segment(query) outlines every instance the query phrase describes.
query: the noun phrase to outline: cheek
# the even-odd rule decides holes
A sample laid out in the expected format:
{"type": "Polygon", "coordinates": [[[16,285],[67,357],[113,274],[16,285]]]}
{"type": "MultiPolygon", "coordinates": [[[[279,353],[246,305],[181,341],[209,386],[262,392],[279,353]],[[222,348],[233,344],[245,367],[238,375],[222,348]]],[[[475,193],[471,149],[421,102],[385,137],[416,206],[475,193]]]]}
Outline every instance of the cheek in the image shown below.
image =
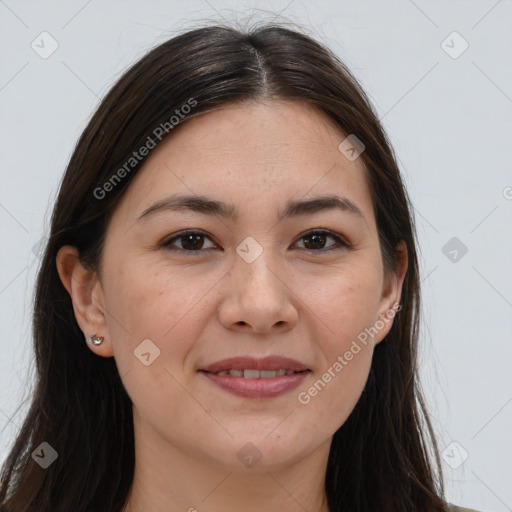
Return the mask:
{"type": "Polygon", "coordinates": [[[323,275],[317,275],[313,279],[309,276],[301,278],[302,282],[297,288],[308,291],[300,294],[302,299],[308,306],[311,313],[321,320],[327,337],[324,337],[328,346],[332,345],[336,348],[343,348],[343,344],[350,338],[355,337],[363,330],[374,322],[378,314],[381,295],[381,277],[378,270],[369,265],[348,265],[344,268],[333,269],[323,275]]]}
{"type": "Polygon", "coordinates": [[[332,434],[345,422],[353,410],[360,397],[368,378],[373,352],[373,343],[367,340],[363,342],[356,336],[361,332],[355,323],[350,326],[344,325],[340,327],[338,335],[325,339],[322,343],[323,355],[322,359],[323,363],[316,371],[308,386],[301,390],[298,400],[307,415],[313,420],[311,426],[322,430],[326,429],[332,434]]]}
{"type": "Polygon", "coordinates": [[[167,269],[145,269],[143,265],[121,266],[109,268],[109,282],[105,284],[108,291],[107,302],[108,331],[113,343],[116,361],[125,373],[134,366],[138,368],[141,363],[135,356],[143,342],[148,346],[151,358],[154,352],[157,356],[151,366],[174,369],[183,364],[184,357],[198,335],[207,316],[205,309],[209,302],[204,298],[215,282],[214,277],[191,280],[185,272],[171,272],[167,269]],[[151,340],[151,344],[143,340],[151,340]]]}
{"type": "Polygon", "coordinates": [[[316,321],[317,329],[314,336],[322,354],[320,367],[318,368],[316,378],[308,388],[304,389],[299,401],[312,417],[316,426],[328,425],[333,433],[347,419],[355,406],[365,386],[369,373],[373,351],[373,342],[369,334],[371,326],[375,323],[378,311],[381,284],[378,272],[368,267],[334,273],[318,285],[316,293],[311,294],[308,305],[312,313],[311,318],[318,318],[322,322],[316,321]]]}
{"type": "Polygon", "coordinates": [[[109,303],[108,326],[114,347],[114,357],[125,388],[132,401],[140,411],[143,417],[152,417],[157,424],[168,425],[170,416],[184,411],[191,418],[198,412],[193,409],[198,406],[183,389],[184,366],[187,356],[201,332],[205,321],[211,313],[204,311],[208,304],[205,296],[215,283],[214,278],[192,280],[185,273],[173,272],[171,280],[169,271],[133,267],[129,270],[126,265],[123,270],[111,268],[108,286],[110,294],[107,298],[109,303]]]}

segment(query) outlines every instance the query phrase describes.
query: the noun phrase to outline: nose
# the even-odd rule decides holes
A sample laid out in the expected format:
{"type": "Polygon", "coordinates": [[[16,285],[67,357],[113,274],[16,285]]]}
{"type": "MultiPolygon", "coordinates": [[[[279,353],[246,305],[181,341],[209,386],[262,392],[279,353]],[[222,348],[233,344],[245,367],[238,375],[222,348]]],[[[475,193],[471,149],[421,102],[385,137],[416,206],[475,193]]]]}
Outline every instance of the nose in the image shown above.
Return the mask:
{"type": "Polygon", "coordinates": [[[296,325],[298,318],[297,304],[299,300],[293,290],[292,275],[291,271],[278,263],[277,258],[272,258],[270,249],[266,249],[256,260],[249,263],[242,258],[237,256],[232,268],[227,274],[224,291],[225,295],[219,306],[219,320],[225,328],[242,332],[264,333],[269,332],[283,332],[291,329],[296,325]]]}

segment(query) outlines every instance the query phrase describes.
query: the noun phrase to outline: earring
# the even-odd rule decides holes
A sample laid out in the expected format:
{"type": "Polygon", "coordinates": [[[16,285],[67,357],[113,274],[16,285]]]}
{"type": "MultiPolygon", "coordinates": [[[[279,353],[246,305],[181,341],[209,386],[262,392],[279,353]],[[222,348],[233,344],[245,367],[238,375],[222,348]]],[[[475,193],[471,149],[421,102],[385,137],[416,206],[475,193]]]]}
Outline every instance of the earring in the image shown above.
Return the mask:
{"type": "Polygon", "coordinates": [[[89,339],[90,343],[96,346],[99,345],[103,342],[104,338],[105,337],[99,336],[97,338],[96,334],[93,334],[89,339]]]}

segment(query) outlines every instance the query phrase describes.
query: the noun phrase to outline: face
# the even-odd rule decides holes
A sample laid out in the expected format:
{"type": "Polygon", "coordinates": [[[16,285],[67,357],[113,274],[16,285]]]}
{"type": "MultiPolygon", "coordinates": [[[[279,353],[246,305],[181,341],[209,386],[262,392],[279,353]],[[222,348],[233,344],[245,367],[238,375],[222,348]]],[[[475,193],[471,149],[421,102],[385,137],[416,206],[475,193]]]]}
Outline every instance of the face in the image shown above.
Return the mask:
{"type": "Polygon", "coordinates": [[[189,120],[153,151],[126,191],[108,226],[102,262],[102,280],[93,285],[93,302],[101,311],[96,324],[84,327],[107,338],[105,344],[90,349],[103,356],[113,356],[133,405],[136,427],[197,457],[223,467],[240,468],[240,455],[250,440],[263,457],[256,467],[278,467],[307,456],[330,439],[351,413],[360,396],[368,376],[374,345],[383,339],[392,325],[393,305],[398,304],[405,267],[398,275],[384,273],[371,198],[361,157],[351,162],[337,147],[346,137],[330,120],[303,102],[241,103],[189,120]],[[302,363],[309,371],[300,376],[298,387],[276,396],[240,396],[218,386],[199,369],[228,358],[245,355],[259,359],[277,354],[302,363]],[[211,208],[162,206],[146,211],[167,198],[192,195],[225,204],[228,216],[211,208]],[[342,207],[320,202],[305,204],[313,199],[337,196],[342,207]]]}

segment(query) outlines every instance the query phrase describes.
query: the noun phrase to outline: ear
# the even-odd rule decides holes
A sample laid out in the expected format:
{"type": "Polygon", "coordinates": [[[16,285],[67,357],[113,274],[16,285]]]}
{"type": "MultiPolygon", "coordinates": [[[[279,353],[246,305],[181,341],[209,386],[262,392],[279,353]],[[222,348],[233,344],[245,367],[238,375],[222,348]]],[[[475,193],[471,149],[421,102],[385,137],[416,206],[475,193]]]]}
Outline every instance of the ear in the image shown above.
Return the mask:
{"type": "Polygon", "coordinates": [[[109,357],[113,355],[112,345],[107,326],[105,313],[104,296],[101,284],[97,278],[96,274],[85,268],[79,261],[79,252],[75,247],[67,245],[60,248],[56,257],[56,265],[61,281],[71,297],[76,320],[86,339],[95,334],[105,338],[102,344],[95,346],[87,342],[88,347],[96,354],[105,357],[109,357]]]}
{"type": "Polygon", "coordinates": [[[408,257],[406,243],[402,240],[397,245],[395,249],[396,261],[396,270],[385,274],[379,311],[379,316],[376,320],[374,328],[378,331],[374,337],[374,343],[375,345],[382,341],[389,332],[392,326],[394,317],[401,308],[400,303],[403,282],[408,268],[408,257]]]}

